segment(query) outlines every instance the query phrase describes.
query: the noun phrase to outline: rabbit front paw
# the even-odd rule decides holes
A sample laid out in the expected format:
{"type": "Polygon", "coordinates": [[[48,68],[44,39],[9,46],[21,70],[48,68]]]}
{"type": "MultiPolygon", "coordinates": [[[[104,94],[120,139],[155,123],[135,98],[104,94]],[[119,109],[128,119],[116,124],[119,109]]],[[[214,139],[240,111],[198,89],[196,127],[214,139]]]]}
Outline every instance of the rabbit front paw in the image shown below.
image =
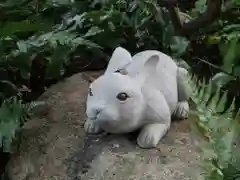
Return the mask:
{"type": "Polygon", "coordinates": [[[141,131],[137,139],[137,141],[138,145],[142,148],[155,148],[158,144],[159,142],[166,133],[168,129],[169,126],[164,124],[148,124],[150,125],[146,125],[141,131]]]}
{"type": "Polygon", "coordinates": [[[180,101],[182,102],[178,102],[177,106],[174,112],[173,113],[173,117],[177,119],[182,119],[180,120],[185,119],[187,119],[189,115],[189,103],[186,101],[180,101]]]}
{"type": "Polygon", "coordinates": [[[86,133],[95,134],[100,133],[102,130],[97,122],[96,122],[92,120],[88,119],[85,121],[84,128],[84,129],[86,133]]]}

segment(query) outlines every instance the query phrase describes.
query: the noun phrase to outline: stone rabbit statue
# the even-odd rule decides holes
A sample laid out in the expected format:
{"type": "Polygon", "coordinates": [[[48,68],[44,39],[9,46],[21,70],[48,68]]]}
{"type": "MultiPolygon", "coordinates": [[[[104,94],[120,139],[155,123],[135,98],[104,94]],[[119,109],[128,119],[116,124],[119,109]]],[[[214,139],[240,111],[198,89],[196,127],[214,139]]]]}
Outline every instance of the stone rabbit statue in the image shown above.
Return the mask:
{"type": "Polygon", "coordinates": [[[148,50],[138,53],[133,56],[125,49],[121,47],[117,47],[114,51],[104,74],[99,77],[90,84],[86,105],[86,111],[87,119],[83,127],[87,133],[99,133],[103,131],[111,133],[126,133],[131,132],[140,128],[141,130],[137,140],[138,145],[143,148],[152,148],[156,147],[161,139],[167,132],[170,127],[172,118],[184,119],[188,117],[189,111],[189,107],[188,100],[189,96],[184,79],[187,72],[185,69],[178,67],[171,57],[161,52],[154,50],[148,50]]]}

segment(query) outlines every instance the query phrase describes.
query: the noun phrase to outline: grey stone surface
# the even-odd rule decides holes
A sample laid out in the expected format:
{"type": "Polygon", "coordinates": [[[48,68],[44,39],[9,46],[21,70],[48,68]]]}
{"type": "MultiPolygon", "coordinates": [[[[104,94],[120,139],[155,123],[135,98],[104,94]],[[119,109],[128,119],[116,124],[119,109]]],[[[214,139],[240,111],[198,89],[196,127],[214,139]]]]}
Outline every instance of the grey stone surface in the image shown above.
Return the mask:
{"type": "Polygon", "coordinates": [[[137,146],[136,142],[137,132],[123,135],[111,135],[107,134],[95,135],[85,135],[83,128],[85,113],[85,101],[88,88],[88,83],[81,73],[73,76],[53,86],[45,93],[41,96],[40,100],[44,100],[46,104],[39,113],[26,123],[23,130],[19,152],[12,156],[7,168],[7,171],[11,180],[115,180],[179,180],[202,179],[201,175],[202,171],[199,165],[200,162],[199,141],[196,135],[190,130],[191,120],[196,117],[191,115],[189,119],[184,121],[174,122],[170,130],[156,149],[142,149],[137,146]]]}

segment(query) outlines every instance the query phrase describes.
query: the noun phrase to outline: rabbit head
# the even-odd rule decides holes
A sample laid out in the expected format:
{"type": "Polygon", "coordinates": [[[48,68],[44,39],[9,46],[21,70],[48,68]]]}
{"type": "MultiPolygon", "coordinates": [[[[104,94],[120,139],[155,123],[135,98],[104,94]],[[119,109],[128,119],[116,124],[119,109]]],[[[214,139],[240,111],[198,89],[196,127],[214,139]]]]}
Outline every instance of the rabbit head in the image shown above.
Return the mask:
{"type": "Polygon", "coordinates": [[[142,92],[142,87],[147,78],[149,74],[153,72],[155,67],[158,60],[157,56],[153,56],[147,60],[145,64],[141,73],[136,74],[132,74],[128,71],[128,67],[131,66],[131,56],[129,52],[121,47],[116,48],[109,62],[107,69],[103,75],[99,77],[90,84],[87,98],[86,109],[86,114],[88,118],[97,122],[104,131],[112,133],[120,133],[129,132],[134,130],[138,128],[142,125],[145,114],[146,104],[144,96],[142,92]]]}

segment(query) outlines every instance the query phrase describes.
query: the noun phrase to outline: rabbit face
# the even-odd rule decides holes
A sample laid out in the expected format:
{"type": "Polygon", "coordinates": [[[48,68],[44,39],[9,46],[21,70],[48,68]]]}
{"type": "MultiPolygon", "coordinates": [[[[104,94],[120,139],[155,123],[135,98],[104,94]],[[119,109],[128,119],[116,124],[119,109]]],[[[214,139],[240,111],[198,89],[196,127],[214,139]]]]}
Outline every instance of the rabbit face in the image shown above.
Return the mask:
{"type": "Polygon", "coordinates": [[[140,127],[142,121],[145,105],[144,97],[143,97],[140,86],[128,76],[118,73],[109,73],[101,76],[93,82],[90,85],[87,99],[86,110],[87,117],[92,120],[97,121],[102,129],[107,132],[114,133],[118,133],[129,132],[140,127]]]}

